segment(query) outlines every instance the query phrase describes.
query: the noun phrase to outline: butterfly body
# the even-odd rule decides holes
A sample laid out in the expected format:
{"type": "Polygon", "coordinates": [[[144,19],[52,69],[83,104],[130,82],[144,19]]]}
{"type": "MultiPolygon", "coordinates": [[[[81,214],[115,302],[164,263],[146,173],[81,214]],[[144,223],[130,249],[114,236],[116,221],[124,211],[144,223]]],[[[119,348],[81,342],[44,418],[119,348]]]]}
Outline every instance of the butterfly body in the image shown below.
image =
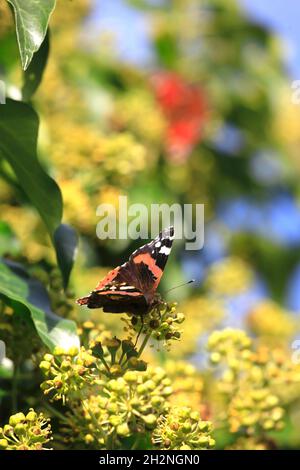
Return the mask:
{"type": "Polygon", "coordinates": [[[130,313],[134,315],[144,315],[152,308],[157,299],[156,291],[164,270],[169,255],[171,250],[174,236],[174,229],[171,227],[164,230],[152,241],[133,252],[128,261],[122,265],[110,271],[107,275],[88,296],[78,299],[77,303],[81,305],[85,305],[89,308],[102,308],[104,312],[117,313],[130,313]]]}

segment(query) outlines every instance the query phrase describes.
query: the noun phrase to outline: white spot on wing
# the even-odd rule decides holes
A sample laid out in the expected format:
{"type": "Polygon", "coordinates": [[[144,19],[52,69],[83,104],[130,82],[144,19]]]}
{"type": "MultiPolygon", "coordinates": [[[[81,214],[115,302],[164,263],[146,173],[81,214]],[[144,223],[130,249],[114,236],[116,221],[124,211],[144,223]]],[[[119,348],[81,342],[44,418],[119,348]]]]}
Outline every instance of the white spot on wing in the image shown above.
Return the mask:
{"type": "Polygon", "coordinates": [[[159,251],[160,255],[161,254],[169,255],[171,251],[171,248],[170,247],[162,246],[160,250],[159,251]]]}

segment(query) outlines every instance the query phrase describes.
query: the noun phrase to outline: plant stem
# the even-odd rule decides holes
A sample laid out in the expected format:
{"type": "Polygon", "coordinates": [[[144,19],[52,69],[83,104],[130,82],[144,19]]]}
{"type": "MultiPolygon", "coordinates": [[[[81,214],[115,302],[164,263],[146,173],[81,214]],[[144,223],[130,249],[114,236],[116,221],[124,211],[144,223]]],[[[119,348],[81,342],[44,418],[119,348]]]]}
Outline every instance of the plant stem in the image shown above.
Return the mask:
{"type": "MultiPolygon", "coordinates": [[[[138,352],[137,358],[138,357],[140,357],[147,344],[149,339],[151,335],[151,333],[150,333],[145,336],[142,344],[138,352]]],[[[124,359],[126,360],[121,364],[121,367],[124,367],[128,361],[128,358],[124,359]]]]}
{"type": "Polygon", "coordinates": [[[151,333],[147,334],[149,335],[146,335],[140,348],[138,353],[138,357],[140,357],[147,344],[149,339],[151,335],[151,333]]]}
{"type": "Polygon", "coordinates": [[[133,444],[130,450],[135,450],[137,449],[140,442],[140,437],[137,437],[137,438],[133,444]]]}
{"type": "Polygon", "coordinates": [[[52,415],[57,417],[58,418],[62,421],[68,424],[70,423],[69,419],[64,416],[64,415],[54,408],[49,404],[45,402],[44,401],[43,405],[52,415]]]}
{"type": "Polygon", "coordinates": [[[107,450],[116,450],[115,447],[114,440],[115,442],[115,436],[114,432],[110,432],[112,433],[108,434],[106,441],[106,446],[107,450]]]}
{"type": "Polygon", "coordinates": [[[19,368],[19,363],[15,363],[14,366],[12,381],[11,396],[12,414],[16,413],[18,408],[18,388],[19,368]]]}

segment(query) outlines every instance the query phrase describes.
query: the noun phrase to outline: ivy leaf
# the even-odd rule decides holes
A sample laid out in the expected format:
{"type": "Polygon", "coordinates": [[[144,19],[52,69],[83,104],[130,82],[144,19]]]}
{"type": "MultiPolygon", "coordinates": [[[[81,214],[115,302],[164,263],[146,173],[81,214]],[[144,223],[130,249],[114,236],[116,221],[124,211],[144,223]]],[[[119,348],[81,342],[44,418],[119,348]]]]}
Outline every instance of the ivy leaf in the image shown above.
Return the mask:
{"type": "Polygon", "coordinates": [[[5,105],[1,105],[0,122],[0,153],[10,164],[17,178],[20,185],[28,198],[38,211],[47,228],[52,241],[56,250],[57,260],[63,276],[65,288],[66,287],[74,259],[77,240],[76,233],[69,227],[65,225],[61,225],[63,207],[61,191],[55,181],[46,173],[39,162],[37,155],[37,142],[39,122],[37,114],[30,105],[20,102],[8,99],[5,105]]]}
{"type": "Polygon", "coordinates": [[[0,153],[9,163],[14,171],[20,185],[30,200],[39,212],[46,225],[51,236],[52,237],[61,220],[62,214],[62,197],[58,186],[54,180],[44,171],[38,160],[36,151],[39,121],[36,112],[27,104],[8,99],[5,105],[1,106],[0,121],[0,153]]]}
{"type": "Polygon", "coordinates": [[[37,89],[42,79],[45,68],[47,63],[49,52],[49,32],[48,32],[39,50],[35,53],[31,62],[29,66],[26,71],[24,71],[23,79],[24,81],[22,89],[22,101],[28,102],[37,89]]]}
{"type": "Polygon", "coordinates": [[[57,316],[51,309],[49,297],[46,289],[39,281],[29,276],[21,265],[3,260],[0,263],[0,293],[12,300],[21,304],[28,310],[38,334],[45,345],[52,351],[57,346],[67,349],[73,346],[79,347],[79,339],[77,334],[75,322],[57,316]]]}
{"type": "Polygon", "coordinates": [[[64,288],[66,288],[68,284],[69,278],[75,259],[78,241],[78,237],[77,233],[73,228],[66,224],[61,224],[56,230],[54,234],[54,241],[57,257],[58,264],[60,268],[63,278],[64,288]]]}
{"type": "Polygon", "coordinates": [[[13,6],[15,17],[17,38],[23,70],[27,69],[32,59],[34,54],[40,47],[46,35],[48,25],[50,17],[55,7],[56,0],[6,0],[13,6]]]}

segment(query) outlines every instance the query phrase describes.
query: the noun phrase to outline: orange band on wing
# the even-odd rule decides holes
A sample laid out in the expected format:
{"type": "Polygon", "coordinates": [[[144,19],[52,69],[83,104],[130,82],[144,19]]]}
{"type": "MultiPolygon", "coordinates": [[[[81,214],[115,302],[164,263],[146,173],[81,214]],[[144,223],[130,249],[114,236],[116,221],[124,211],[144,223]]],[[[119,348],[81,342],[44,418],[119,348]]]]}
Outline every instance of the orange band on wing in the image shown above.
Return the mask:
{"type": "Polygon", "coordinates": [[[110,271],[105,278],[102,279],[95,288],[95,290],[101,289],[103,287],[112,281],[117,275],[120,269],[120,267],[116,267],[116,268],[110,271]]]}
{"type": "Polygon", "coordinates": [[[133,258],[133,263],[137,264],[142,262],[147,265],[153,274],[159,280],[162,274],[162,270],[157,266],[155,261],[157,261],[148,253],[143,253],[139,255],[138,255],[133,258]]]}

